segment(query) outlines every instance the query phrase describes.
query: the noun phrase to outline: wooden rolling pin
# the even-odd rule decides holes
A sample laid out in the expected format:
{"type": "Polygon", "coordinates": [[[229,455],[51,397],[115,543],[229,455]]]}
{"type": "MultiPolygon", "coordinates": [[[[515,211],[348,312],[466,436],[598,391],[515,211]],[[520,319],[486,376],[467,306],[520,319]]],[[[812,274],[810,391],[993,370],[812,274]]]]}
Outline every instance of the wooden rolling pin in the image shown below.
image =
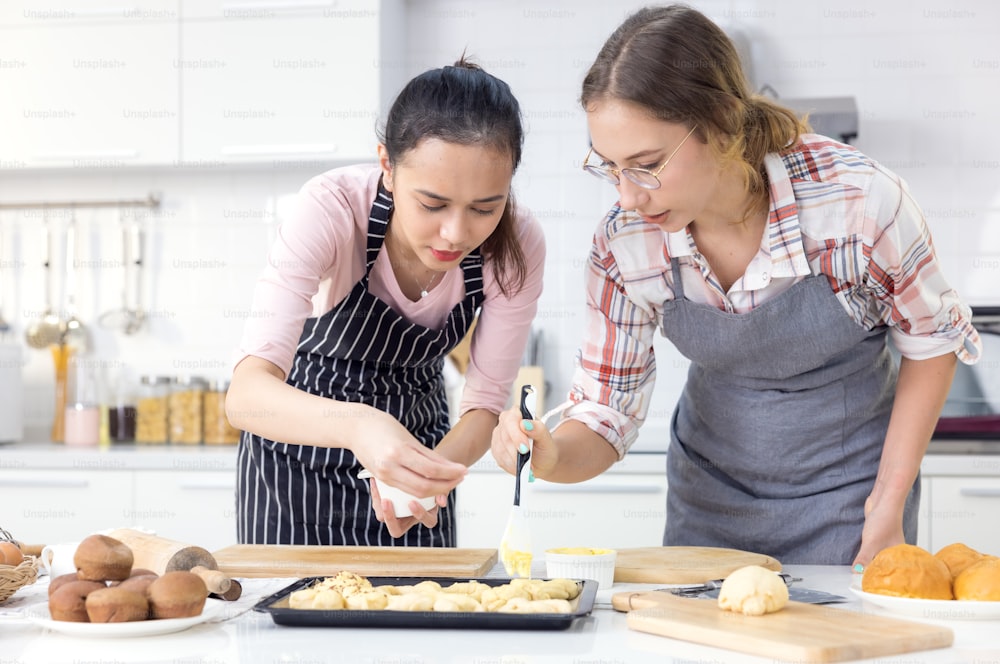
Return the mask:
{"type": "Polygon", "coordinates": [[[225,598],[232,588],[232,580],[218,569],[218,564],[210,552],[203,548],[144,533],[131,529],[117,529],[107,534],[113,538],[119,540],[131,549],[134,557],[133,568],[149,569],[159,575],[172,571],[190,571],[203,578],[210,593],[225,598]]]}

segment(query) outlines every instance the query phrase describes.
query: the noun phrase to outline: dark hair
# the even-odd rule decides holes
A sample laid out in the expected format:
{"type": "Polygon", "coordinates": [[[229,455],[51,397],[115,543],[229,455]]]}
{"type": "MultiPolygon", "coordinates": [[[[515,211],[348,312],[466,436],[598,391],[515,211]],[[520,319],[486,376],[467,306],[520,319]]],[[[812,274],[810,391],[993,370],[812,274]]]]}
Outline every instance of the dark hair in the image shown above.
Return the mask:
{"type": "MultiPolygon", "coordinates": [[[[378,138],[386,147],[390,163],[394,164],[401,160],[424,139],[432,137],[460,145],[480,145],[490,147],[511,158],[512,172],[517,170],[522,155],[523,133],[519,104],[507,84],[463,57],[453,65],[427,71],[408,81],[393,103],[378,138]]],[[[527,270],[524,255],[516,236],[513,193],[507,200],[498,226],[481,246],[483,258],[495,263],[500,290],[507,296],[523,286],[527,270]]]]}
{"type": "Polygon", "coordinates": [[[622,99],[637,104],[659,119],[697,128],[695,134],[725,162],[737,163],[743,172],[745,185],[751,196],[751,204],[745,215],[766,210],[768,202],[767,182],[763,162],[766,154],[780,151],[797,142],[799,135],[809,128],[794,112],[751,90],[735,47],[723,30],[701,13],[682,4],[662,7],[646,7],[630,15],[609,37],[584,79],[580,101],[585,109],[604,98],[622,99]]]}

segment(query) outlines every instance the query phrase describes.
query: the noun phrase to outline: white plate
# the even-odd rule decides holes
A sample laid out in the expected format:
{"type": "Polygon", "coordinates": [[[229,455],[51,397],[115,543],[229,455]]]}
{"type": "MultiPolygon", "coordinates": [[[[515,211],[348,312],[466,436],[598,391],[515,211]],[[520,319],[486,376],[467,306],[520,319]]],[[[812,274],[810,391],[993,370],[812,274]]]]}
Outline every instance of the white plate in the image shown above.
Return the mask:
{"type": "Polygon", "coordinates": [[[33,623],[53,631],[75,636],[102,638],[124,638],[174,633],[211,620],[221,614],[226,603],[221,600],[207,599],[201,615],[185,618],[150,620],[119,623],[86,623],[52,620],[47,605],[41,605],[34,615],[28,615],[27,618],[33,623]]]}
{"type": "Polygon", "coordinates": [[[853,586],[849,589],[856,595],[864,600],[894,613],[931,620],[983,620],[1000,619],[1000,601],[974,601],[940,600],[905,598],[865,592],[853,586]]]}

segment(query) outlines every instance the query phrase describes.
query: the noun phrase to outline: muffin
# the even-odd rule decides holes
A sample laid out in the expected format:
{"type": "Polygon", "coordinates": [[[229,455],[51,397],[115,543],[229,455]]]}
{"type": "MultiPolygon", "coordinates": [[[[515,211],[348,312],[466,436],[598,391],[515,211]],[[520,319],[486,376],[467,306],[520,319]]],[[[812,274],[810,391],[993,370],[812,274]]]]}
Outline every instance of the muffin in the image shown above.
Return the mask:
{"type": "Polygon", "coordinates": [[[990,601],[1000,601],[1000,558],[985,556],[979,561],[964,569],[954,580],[954,595],[957,600],[990,601]]]}
{"type": "Polygon", "coordinates": [[[200,615],[206,601],[208,593],[207,586],[199,576],[191,572],[183,571],[174,571],[165,573],[150,584],[147,590],[147,598],[149,602],[151,618],[159,619],[190,617],[200,615]]]}
{"type": "Polygon", "coordinates": [[[62,584],[49,598],[48,602],[50,615],[53,620],[72,622],[90,622],[85,603],[87,597],[90,593],[107,588],[104,583],[95,581],[85,581],[77,580],[62,584]]]}
{"type": "Polygon", "coordinates": [[[64,584],[80,580],[75,572],[67,574],[61,575],[51,578],[48,588],[48,596],[50,597],[64,584]]]}
{"type": "Polygon", "coordinates": [[[954,579],[963,571],[983,558],[983,554],[973,549],[962,543],[953,543],[944,547],[933,555],[946,564],[954,579]]]}
{"type": "Polygon", "coordinates": [[[102,581],[117,581],[126,579],[130,575],[134,559],[131,549],[120,541],[104,535],[91,535],[81,541],[74,555],[74,563],[77,568],[77,574],[81,580],[102,581]]]}
{"type": "Polygon", "coordinates": [[[908,598],[953,600],[951,572],[944,562],[920,547],[907,544],[900,544],[881,550],[866,568],[862,578],[862,590],[866,592],[908,598]]]}
{"type": "Polygon", "coordinates": [[[88,594],[85,600],[85,606],[90,622],[95,623],[111,623],[141,621],[146,620],[149,614],[149,605],[144,595],[140,592],[119,587],[108,587],[94,591],[88,594]]]}

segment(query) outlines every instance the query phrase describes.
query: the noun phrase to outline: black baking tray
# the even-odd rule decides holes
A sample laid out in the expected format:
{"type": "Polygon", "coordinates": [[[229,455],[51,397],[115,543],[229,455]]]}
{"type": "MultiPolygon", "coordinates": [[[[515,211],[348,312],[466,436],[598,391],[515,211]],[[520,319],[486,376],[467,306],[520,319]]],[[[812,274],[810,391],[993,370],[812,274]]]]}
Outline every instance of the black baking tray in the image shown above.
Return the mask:
{"type": "MultiPolygon", "coordinates": [[[[293,609],[288,606],[288,597],[293,592],[310,586],[326,577],[319,576],[300,579],[257,603],[253,610],[270,614],[275,624],[305,627],[344,627],[466,629],[565,630],[577,619],[589,615],[593,609],[598,585],[594,580],[576,580],[581,588],[580,594],[570,603],[574,610],[569,614],[546,613],[525,614],[482,612],[457,612],[370,610],[335,610],[293,609]]],[[[494,587],[509,583],[511,579],[501,578],[375,577],[367,577],[373,586],[388,585],[414,585],[423,581],[434,581],[443,586],[474,580],[494,587]]]]}

